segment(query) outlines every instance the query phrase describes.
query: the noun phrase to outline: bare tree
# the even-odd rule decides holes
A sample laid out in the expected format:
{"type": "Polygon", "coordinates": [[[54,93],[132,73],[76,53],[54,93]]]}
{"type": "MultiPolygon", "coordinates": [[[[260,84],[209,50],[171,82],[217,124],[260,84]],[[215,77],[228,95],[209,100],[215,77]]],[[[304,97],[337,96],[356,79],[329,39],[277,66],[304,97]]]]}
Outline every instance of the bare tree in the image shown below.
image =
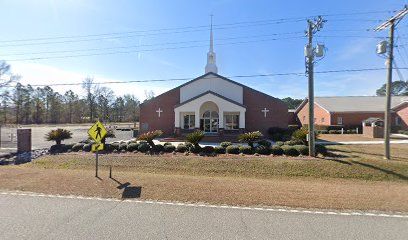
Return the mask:
{"type": "Polygon", "coordinates": [[[94,79],[90,77],[86,77],[83,81],[82,84],[82,88],[85,90],[86,94],[87,102],[89,111],[89,115],[90,121],[93,121],[95,113],[95,101],[94,88],[95,90],[94,83],[94,79]]]}
{"type": "Polygon", "coordinates": [[[10,65],[8,64],[4,61],[0,61],[0,87],[1,89],[5,87],[9,86],[10,83],[17,81],[21,78],[19,77],[21,76],[12,74],[10,70],[10,65]]]}

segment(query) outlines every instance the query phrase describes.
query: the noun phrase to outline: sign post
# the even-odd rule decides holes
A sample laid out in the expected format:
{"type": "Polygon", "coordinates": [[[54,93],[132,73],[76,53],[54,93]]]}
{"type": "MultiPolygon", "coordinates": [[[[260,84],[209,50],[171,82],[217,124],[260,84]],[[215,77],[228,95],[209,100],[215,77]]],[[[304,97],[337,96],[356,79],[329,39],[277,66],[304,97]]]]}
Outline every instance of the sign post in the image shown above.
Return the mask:
{"type": "Polygon", "coordinates": [[[104,138],[108,131],[105,128],[100,121],[98,121],[88,130],[88,134],[95,140],[95,144],[92,145],[92,151],[96,153],[96,164],[95,168],[96,172],[95,173],[95,177],[98,177],[98,153],[99,151],[104,149],[104,144],[102,143],[101,142],[103,138],[104,138]]]}

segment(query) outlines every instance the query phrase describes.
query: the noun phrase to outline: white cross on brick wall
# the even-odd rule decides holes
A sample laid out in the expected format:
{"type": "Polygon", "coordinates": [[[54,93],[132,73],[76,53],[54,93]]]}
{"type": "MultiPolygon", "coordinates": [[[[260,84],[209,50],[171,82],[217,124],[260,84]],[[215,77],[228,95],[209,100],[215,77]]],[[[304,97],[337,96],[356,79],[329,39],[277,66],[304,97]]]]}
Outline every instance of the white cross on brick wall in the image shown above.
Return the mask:
{"type": "Polygon", "coordinates": [[[159,107],[159,109],[155,111],[158,113],[158,117],[160,117],[162,112],[163,112],[159,107]]]}
{"type": "Polygon", "coordinates": [[[266,116],[269,111],[269,110],[265,108],[262,110],[260,111],[264,113],[264,117],[266,118],[266,116]]]}

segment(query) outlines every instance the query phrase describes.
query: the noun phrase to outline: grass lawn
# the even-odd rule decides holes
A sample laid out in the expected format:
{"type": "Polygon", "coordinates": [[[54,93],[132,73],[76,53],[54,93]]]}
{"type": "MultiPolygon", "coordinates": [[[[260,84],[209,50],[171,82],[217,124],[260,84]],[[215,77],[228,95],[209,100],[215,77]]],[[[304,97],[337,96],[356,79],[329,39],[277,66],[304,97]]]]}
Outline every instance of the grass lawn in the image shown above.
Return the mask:
{"type": "MultiPolygon", "coordinates": [[[[318,139],[318,141],[338,142],[357,141],[384,141],[384,139],[382,138],[371,138],[365,137],[361,134],[319,134],[318,139]]],[[[395,135],[391,135],[391,140],[408,140],[408,137],[403,137],[395,135]]]]}
{"type": "Polygon", "coordinates": [[[125,197],[126,189],[131,188],[139,193],[134,197],[145,199],[214,203],[223,204],[284,206],[310,208],[354,209],[369,210],[400,211],[408,212],[408,145],[392,145],[393,160],[387,161],[382,159],[382,146],[376,145],[340,145],[329,147],[337,156],[327,159],[317,159],[302,157],[294,158],[263,156],[238,156],[225,155],[218,157],[203,157],[166,154],[159,156],[149,156],[141,154],[118,154],[100,155],[100,179],[94,178],[94,155],[89,153],[65,154],[43,157],[31,163],[19,166],[0,167],[0,189],[32,191],[59,194],[74,194],[107,197],[125,197]],[[114,168],[114,179],[107,178],[109,161],[112,161],[114,168]]]}

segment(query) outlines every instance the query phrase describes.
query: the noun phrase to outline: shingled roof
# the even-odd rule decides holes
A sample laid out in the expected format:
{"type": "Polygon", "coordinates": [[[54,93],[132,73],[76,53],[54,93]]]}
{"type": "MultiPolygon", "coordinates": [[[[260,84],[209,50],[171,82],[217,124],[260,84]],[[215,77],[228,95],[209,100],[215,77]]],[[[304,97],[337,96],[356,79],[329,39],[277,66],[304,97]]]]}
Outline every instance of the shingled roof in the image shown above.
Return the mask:
{"type": "MultiPolygon", "coordinates": [[[[383,112],[385,108],[386,99],[382,96],[343,96],[341,97],[315,97],[315,103],[323,108],[329,112],[383,112]]],[[[392,98],[391,107],[392,109],[404,103],[408,103],[408,96],[393,96],[392,98]]],[[[307,99],[305,99],[295,112],[297,112],[307,103],[307,99]]]]}

